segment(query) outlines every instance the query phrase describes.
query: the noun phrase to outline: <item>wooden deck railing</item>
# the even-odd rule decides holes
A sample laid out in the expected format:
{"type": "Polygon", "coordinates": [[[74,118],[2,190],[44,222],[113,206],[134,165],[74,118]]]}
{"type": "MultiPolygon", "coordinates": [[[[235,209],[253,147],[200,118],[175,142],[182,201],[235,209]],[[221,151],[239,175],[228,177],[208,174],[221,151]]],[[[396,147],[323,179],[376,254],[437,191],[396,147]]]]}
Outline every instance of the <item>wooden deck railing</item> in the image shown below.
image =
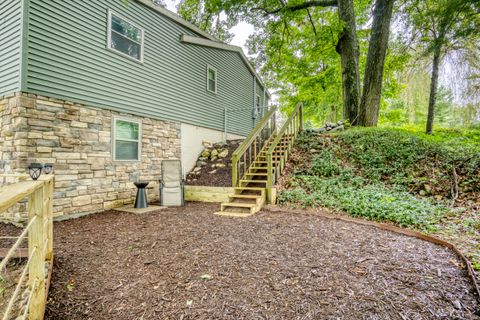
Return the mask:
{"type": "Polygon", "coordinates": [[[14,290],[9,298],[7,306],[3,311],[3,320],[14,318],[19,319],[42,320],[44,315],[47,291],[46,286],[46,263],[48,263],[50,271],[53,257],[53,203],[54,175],[41,177],[44,179],[36,181],[25,181],[0,187],[0,214],[28,196],[28,222],[26,226],[0,262],[0,273],[8,272],[7,265],[10,260],[14,258],[23,240],[28,236],[28,256],[14,290]],[[26,305],[16,306],[19,296],[28,297],[26,305]],[[19,310],[20,314],[12,314],[15,310],[19,310]]]}
{"type": "Polygon", "coordinates": [[[294,142],[299,133],[303,130],[303,107],[302,103],[298,103],[292,113],[278,133],[266,153],[267,169],[267,199],[270,203],[272,199],[272,189],[284,168],[294,142]],[[283,138],[287,138],[287,148],[275,162],[273,160],[273,153],[280,142],[286,140],[283,138]]]}
{"type": "Polygon", "coordinates": [[[237,187],[241,179],[245,174],[264,146],[272,136],[276,129],[276,107],[272,107],[258,123],[247,137],[234,152],[232,155],[232,187],[237,187]]]}

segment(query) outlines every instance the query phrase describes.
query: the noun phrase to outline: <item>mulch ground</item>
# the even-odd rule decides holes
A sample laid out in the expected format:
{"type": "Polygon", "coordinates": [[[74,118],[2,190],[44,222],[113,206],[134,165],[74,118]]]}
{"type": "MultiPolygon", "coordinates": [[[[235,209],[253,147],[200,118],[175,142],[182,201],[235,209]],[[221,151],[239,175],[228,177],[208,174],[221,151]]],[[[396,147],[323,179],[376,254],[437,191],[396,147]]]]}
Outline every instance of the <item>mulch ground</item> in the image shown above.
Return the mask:
{"type": "Polygon", "coordinates": [[[198,174],[194,176],[187,175],[186,181],[186,185],[208,186],[225,187],[232,187],[232,179],[231,158],[233,153],[238,147],[243,140],[228,140],[228,148],[229,152],[227,157],[217,159],[213,161],[209,159],[205,161],[206,165],[202,167],[198,174]],[[217,168],[213,166],[220,163],[226,166],[223,168],[217,168]],[[214,173],[210,172],[214,171],[214,173]]]}
{"type": "Polygon", "coordinates": [[[144,215],[136,215],[111,211],[73,220],[55,223],[55,265],[46,314],[47,319],[319,319],[480,319],[474,312],[480,308],[462,264],[453,253],[442,247],[417,239],[362,225],[309,215],[266,211],[249,218],[238,219],[215,216],[210,214],[218,209],[218,204],[189,203],[184,208],[172,208],[144,215]]]}

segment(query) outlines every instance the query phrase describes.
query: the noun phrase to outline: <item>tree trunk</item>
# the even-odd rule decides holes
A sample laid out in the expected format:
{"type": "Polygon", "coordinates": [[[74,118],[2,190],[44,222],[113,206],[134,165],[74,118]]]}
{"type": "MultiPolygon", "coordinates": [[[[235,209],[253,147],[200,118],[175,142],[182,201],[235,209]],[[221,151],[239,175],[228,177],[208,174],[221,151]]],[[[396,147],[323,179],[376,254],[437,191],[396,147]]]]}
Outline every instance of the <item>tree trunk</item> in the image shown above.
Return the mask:
{"type": "Polygon", "coordinates": [[[438,48],[435,48],[433,60],[432,73],[431,77],[430,92],[428,111],[426,127],[426,133],[431,135],[433,128],[434,117],[437,94],[438,86],[439,68],[441,57],[441,48],[439,45],[438,48]]]}
{"type": "Polygon", "coordinates": [[[363,93],[359,109],[359,124],[365,126],[376,126],[378,122],[379,111],[381,98],[384,66],[390,31],[390,25],[392,16],[394,0],[376,0],[373,16],[373,23],[368,52],[364,77],[363,93]]]}
{"type": "Polygon", "coordinates": [[[338,10],[340,19],[344,24],[344,28],[339,38],[336,50],[341,55],[342,83],[343,105],[343,112],[344,118],[349,120],[352,125],[358,124],[358,116],[360,92],[359,55],[359,46],[356,31],[356,25],[353,0],[338,0],[338,10]]]}

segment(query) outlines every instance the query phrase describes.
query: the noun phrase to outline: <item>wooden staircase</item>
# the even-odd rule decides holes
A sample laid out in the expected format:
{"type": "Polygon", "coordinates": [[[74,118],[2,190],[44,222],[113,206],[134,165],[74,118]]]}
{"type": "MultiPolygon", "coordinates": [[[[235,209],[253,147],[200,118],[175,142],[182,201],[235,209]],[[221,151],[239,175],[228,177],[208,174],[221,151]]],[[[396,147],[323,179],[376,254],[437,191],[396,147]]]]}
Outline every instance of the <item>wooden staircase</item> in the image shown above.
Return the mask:
{"type": "Polygon", "coordinates": [[[232,183],[235,193],[229,196],[229,202],[221,203],[221,211],[214,214],[226,216],[243,217],[250,216],[261,210],[265,204],[273,201],[272,189],[283,169],[296,137],[302,129],[302,105],[299,103],[290,117],[278,133],[276,129],[275,109],[270,110],[245,140],[237,149],[232,156],[232,183]]]}

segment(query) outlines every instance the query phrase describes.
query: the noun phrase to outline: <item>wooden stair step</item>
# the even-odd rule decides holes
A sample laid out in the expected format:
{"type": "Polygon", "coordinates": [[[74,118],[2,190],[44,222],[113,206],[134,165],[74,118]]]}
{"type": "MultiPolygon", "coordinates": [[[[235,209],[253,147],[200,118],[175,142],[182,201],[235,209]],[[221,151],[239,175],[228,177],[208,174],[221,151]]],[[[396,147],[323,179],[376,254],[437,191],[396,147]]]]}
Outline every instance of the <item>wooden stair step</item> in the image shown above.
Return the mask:
{"type": "Polygon", "coordinates": [[[253,200],[261,199],[261,196],[259,195],[247,195],[240,194],[236,195],[229,195],[229,198],[235,199],[233,198],[248,199],[255,199],[253,200]]]}
{"type": "Polygon", "coordinates": [[[266,172],[248,172],[244,175],[249,176],[266,176],[269,174],[266,172]]]}
{"type": "Polygon", "coordinates": [[[244,179],[246,180],[240,180],[240,183],[262,183],[266,184],[267,182],[267,180],[248,180],[244,179]]]}
{"type": "Polygon", "coordinates": [[[248,209],[250,212],[252,214],[258,211],[259,211],[259,207],[257,203],[248,203],[234,202],[230,202],[228,203],[222,203],[221,206],[221,211],[225,211],[225,209],[230,208],[237,208],[248,209]]]}
{"type": "MultiPolygon", "coordinates": [[[[269,169],[265,166],[266,167],[250,167],[251,170],[267,170],[269,169]]],[[[273,171],[277,170],[273,167],[272,170],[273,171]]]]}
{"type": "Polygon", "coordinates": [[[240,194],[243,192],[255,192],[260,194],[258,195],[264,196],[266,191],[265,192],[265,188],[259,187],[235,187],[234,190],[235,194],[240,194]]]}
{"type": "MultiPolygon", "coordinates": [[[[264,160],[256,160],[252,163],[258,163],[256,164],[261,163],[267,164],[268,162],[264,160]]],[[[274,160],[272,160],[272,163],[280,163],[280,161],[274,160]]]]}
{"type": "Polygon", "coordinates": [[[261,195],[246,195],[243,194],[239,195],[229,195],[229,199],[232,204],[235,200],[242,201],[254,201],[254,203],[258,206],[260,206],[262,204],[264,197],[261,195]]]}

